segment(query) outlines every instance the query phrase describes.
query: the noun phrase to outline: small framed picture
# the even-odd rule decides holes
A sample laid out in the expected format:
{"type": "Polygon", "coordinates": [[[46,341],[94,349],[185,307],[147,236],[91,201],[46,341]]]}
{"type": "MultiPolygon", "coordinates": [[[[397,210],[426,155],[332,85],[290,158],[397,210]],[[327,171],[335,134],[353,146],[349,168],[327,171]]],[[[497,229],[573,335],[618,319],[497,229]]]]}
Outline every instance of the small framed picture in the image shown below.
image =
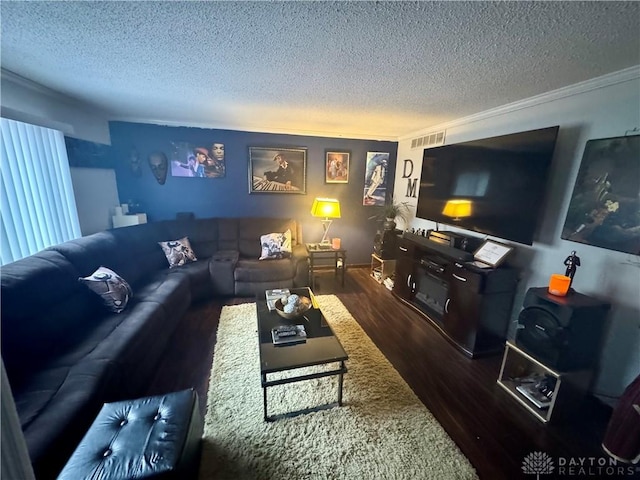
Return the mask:
{"type": "Polygon", "coordinates": [[[349,179],[349,172],[350,152],[344,151],[339,151],[327,150],[325,153],[325,183],[348,183],[349,179]]]}
{"type": "Polygon", "coordinates": [[[249,193],[273,193],[296,194],[306,194],[306,171],[307,153],[306,149],[268,147],[249,147],[249,193]]]}
{"type": "Polygon", "coordinates": [[[475,253],[474,258],[475,260],[494,268],[500,265],[505,260],[507,256],[513,249],[511,246],[491,240],[486,240],[475,253]]]}

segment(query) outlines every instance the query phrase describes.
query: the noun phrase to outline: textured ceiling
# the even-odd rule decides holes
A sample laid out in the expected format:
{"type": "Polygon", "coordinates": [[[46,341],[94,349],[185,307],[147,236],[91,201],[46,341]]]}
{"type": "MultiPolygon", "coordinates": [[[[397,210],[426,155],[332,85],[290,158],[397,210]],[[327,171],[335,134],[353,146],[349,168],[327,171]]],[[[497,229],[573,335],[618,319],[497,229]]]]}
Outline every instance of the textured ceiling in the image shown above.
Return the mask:
{"type": "Polygon", "coordinates": [[[393,139],[422,129],[640,64],[640,2],[379,2],[136,2],[30,2],[1,0],[0,9],[2,32],[1,68],[107,111],[110,119],[243,130],[368,138],[393,139]]]}

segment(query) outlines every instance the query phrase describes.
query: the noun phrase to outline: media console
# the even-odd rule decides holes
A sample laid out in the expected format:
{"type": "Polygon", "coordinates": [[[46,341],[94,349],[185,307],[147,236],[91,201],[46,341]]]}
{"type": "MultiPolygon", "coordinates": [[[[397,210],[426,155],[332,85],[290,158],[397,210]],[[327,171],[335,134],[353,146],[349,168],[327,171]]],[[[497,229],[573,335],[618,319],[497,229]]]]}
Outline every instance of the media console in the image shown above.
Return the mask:
{"type": "Polygon", "coordinates": [[[507,266],[483,269],[470,264],[473,259],[472,253],[435,242],[419,235],[406,232],[398,239],[394,287],[393,292],[396,297],[419,312],[449,340],[464,353],[471,357],[503,351],[518,278],[518,270],[507,266]]]}

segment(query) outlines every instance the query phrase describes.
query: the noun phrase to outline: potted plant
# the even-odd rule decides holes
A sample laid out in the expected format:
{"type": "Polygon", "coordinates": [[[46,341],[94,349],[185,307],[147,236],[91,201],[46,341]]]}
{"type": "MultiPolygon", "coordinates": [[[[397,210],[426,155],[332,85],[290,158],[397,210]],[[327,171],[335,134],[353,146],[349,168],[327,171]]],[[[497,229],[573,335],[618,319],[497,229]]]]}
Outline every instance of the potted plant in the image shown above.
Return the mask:
{"type": "Polygon", "coordinates": [[[368,218],[371,219],[375,219],[380,221],[384,220],[383,226],[384,230],[394,230],[396,226],[395,219],[400,218],[406,223],[409,215],[409,211],[407,202],[391,202],[391,203],[384,205],[379,213],[368,218]]]}

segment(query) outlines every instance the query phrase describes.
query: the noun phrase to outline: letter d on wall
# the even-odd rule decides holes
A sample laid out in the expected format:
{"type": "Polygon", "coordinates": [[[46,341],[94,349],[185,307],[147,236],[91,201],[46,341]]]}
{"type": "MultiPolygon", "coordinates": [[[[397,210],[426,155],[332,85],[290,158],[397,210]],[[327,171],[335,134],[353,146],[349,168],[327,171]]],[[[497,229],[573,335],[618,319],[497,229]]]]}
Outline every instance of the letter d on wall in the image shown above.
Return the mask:
{"type": "Polygon", "coordinates": [[[402,161],[404,162],[403,166],[403,173],[402,178],[408,178],[412,175],[413,169],[414,168],[413,161],[410,159],[406,159],[402,161]],[[407,171],[408,166],[410,169],[408,173],[407,171]]]}

